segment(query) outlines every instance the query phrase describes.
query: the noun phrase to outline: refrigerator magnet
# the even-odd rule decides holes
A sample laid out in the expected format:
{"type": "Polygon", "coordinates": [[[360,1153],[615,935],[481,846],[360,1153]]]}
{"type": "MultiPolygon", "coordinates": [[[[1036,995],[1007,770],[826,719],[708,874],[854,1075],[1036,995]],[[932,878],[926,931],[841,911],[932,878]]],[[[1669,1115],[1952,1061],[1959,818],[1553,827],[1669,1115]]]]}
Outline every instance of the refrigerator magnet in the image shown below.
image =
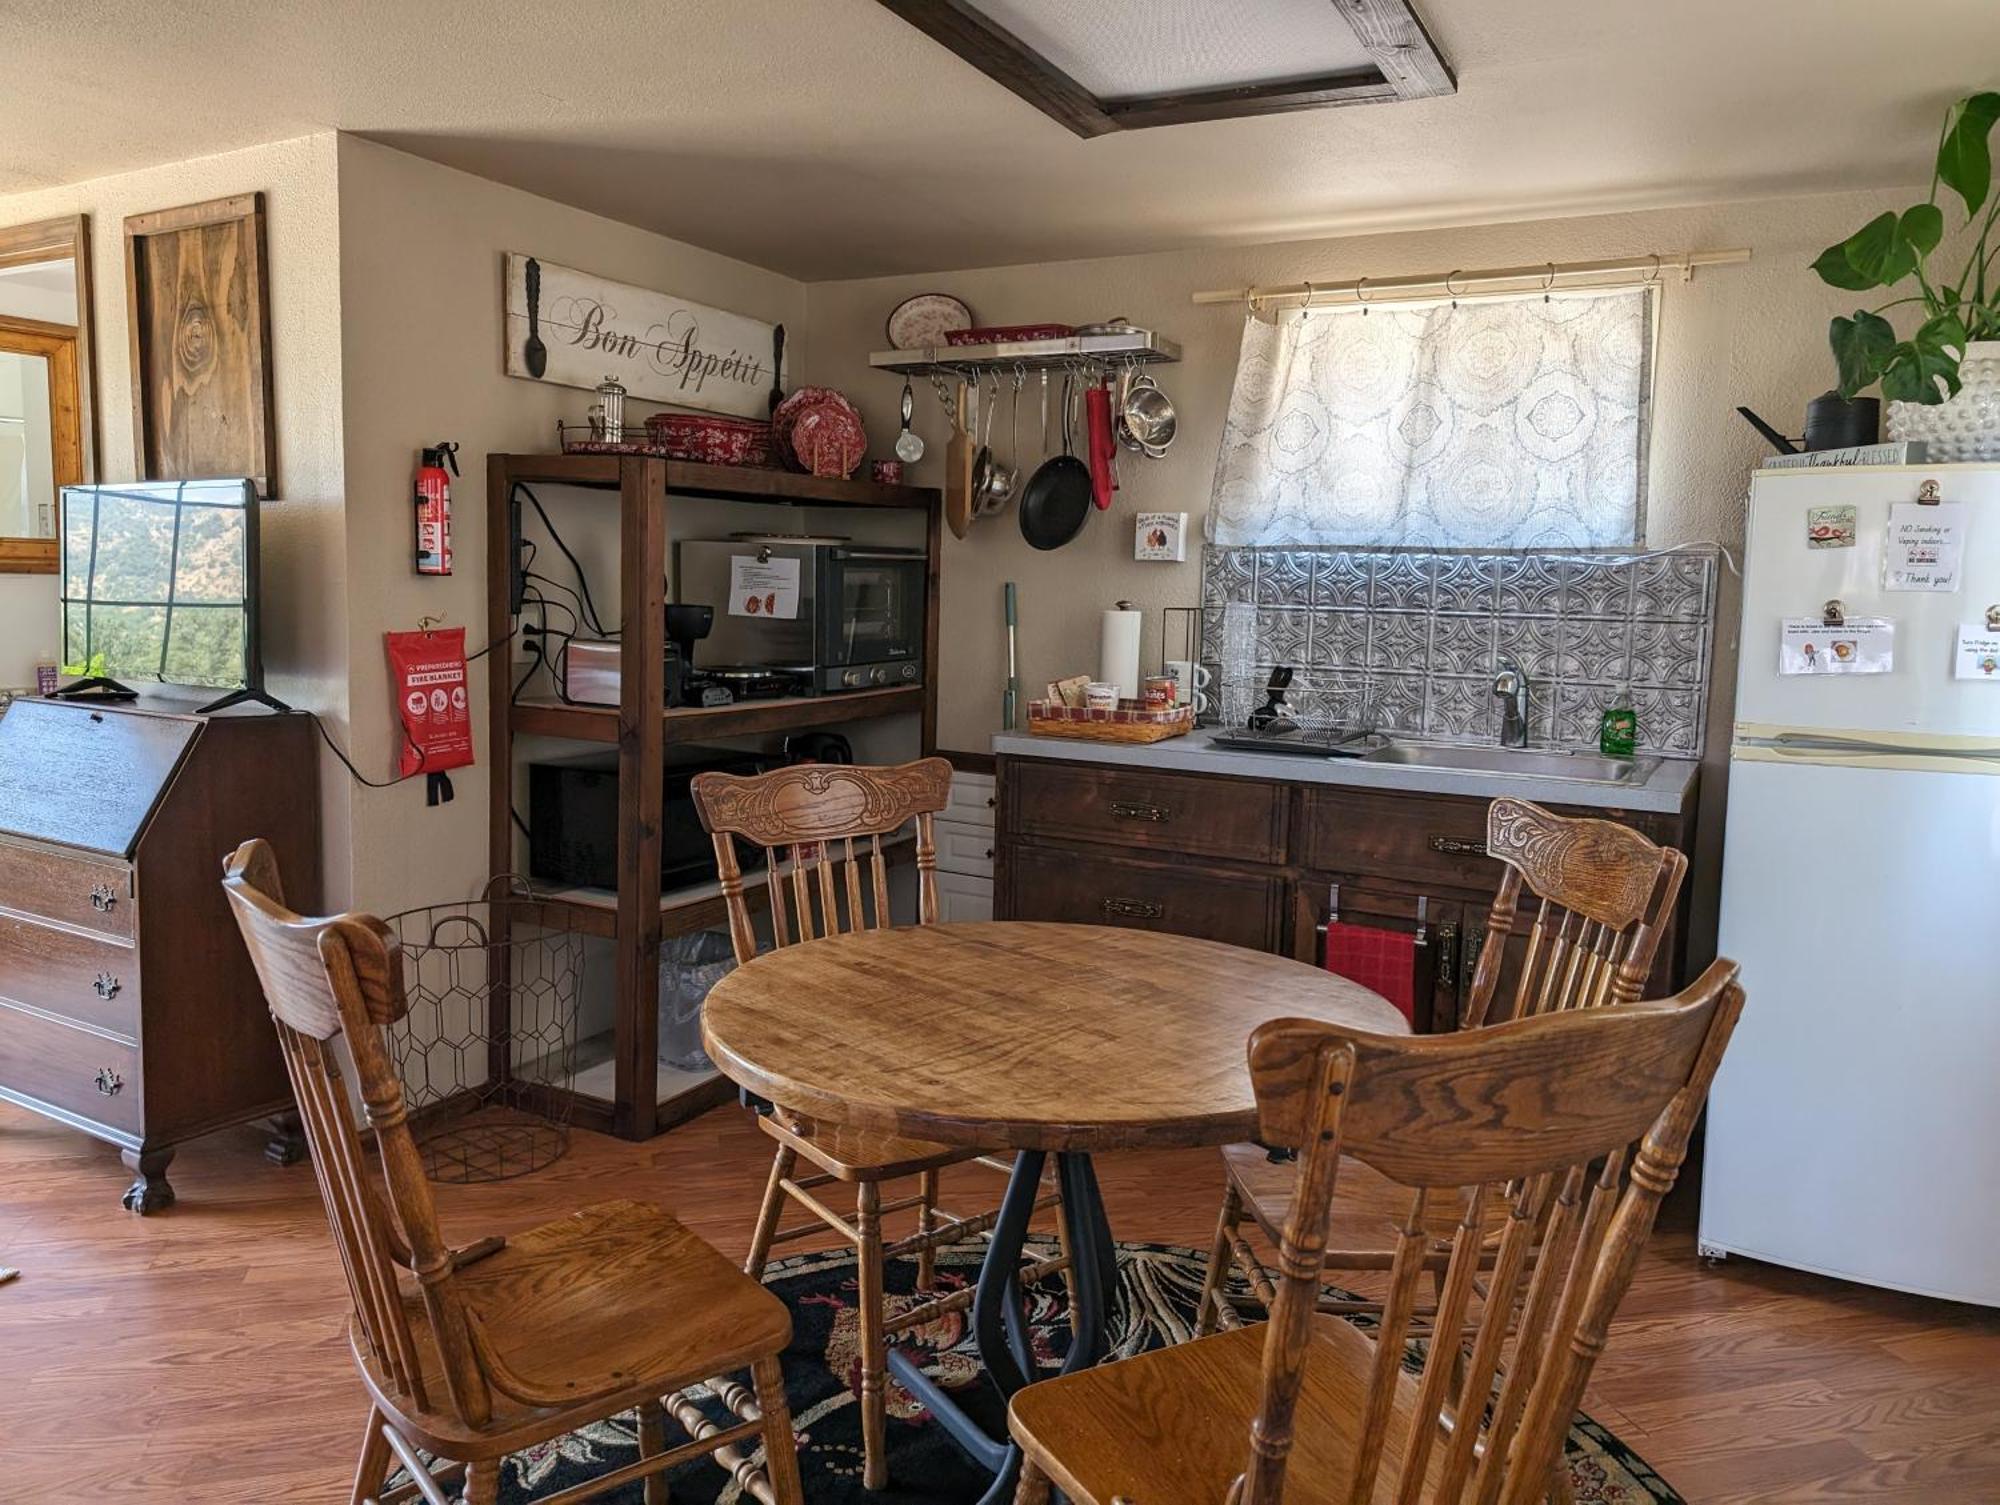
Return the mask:
{"type": "Polygon", "coordinates": [[[1851,505],[1810,507],[1806,514],[1806,544],[1809,549],[1853,548],[1856,542],[1857,508],[1851,505]]]}
{"type": "Polygon", "coordinates": [[[1884,558],[1884,589],[1891,591],[1953,592],[1959,589],[1965,536],[1965,504],[1941,502],[1892,503],[1889,510],[1888,535],[1884,558]]]}
{"type": "Polygon", "coordinates": [[[1778,668],[1781,675],[1836,675],[1886,673],[1894,670],[1894,620],[1883,618],[1850,618],[1830,627],[1822,617],[1794,617],[1782,619],[1778,668]]]}

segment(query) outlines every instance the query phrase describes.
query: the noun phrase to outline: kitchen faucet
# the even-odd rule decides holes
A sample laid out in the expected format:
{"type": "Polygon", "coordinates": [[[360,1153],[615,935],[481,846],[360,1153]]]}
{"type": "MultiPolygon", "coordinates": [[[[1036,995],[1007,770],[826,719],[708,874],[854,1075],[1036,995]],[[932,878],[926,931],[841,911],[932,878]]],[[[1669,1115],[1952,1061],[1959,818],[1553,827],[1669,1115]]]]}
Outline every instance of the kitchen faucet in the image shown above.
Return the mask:
{"type": "Polygon", "coordinates": [[[1503,700],[1503,721],[1499,739],[1502,746],[1527,747],[1528,741],[1529,677],[1511,658],[1500,657],[1492,693],[1503,700]]]}

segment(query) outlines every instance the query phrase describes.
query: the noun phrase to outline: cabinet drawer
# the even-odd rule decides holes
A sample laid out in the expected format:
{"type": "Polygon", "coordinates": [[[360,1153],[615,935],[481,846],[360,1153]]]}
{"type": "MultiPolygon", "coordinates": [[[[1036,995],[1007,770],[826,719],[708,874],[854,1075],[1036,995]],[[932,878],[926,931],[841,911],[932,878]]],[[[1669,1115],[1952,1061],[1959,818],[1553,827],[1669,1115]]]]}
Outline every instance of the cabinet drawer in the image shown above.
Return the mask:
{"type": "Polygon", "coordinates": [[[123,863],[94,860],[36,845],[0,838],[0,906],[129,939],[134,934],[130,868],[123,863]]]}
{"type": "Polygon", "coordinates": [[[0,1087],[110,1128],[137,1134],[141,1120],[139,1054],[134,1046],[0,1003],[0,1087]]]}
{"type": "Polygon", "coordinates": [[[1103,842],[1135,848],[1272,865],[1283,860],[1285,789],[1280,785],[1116,767],[1088,768],[1020,760],[1010,764],[1007,819],[1012,832],[1055,838],[1103,842]]]}
{"type": "Polygon", "coordinates": [[[939,872],[961,874],[991,879],[993,873],[996,837],[992,827],[969,825],[938,819],[934,827],[939,872]]]}
{"type": "Polygon", "coordinates": [[[1247,874],[1224,873],[1079,851],[1017,846],[1010,849],[1009,883],[1014,920],[1102,924],[1187,935],[1260,950],[1277,948],[1280,882],[1247,874]]]}
{"type": "Polygon", "coordinates": [[[965,923],[991,921],[994,915],[994,886],[991,879],[944,872],[937,875],[940,920],[945,923],[965,923]]]}
{"type": "Polygon", "coordinates": [[[938,819],[993,827],[996,800],[994,780],[991,775],[956,772],[953,777],[947,806],[939,815],[938,819]]]}
{"type": "Polygon", "coordinates": [[[1333,789],[1312,789],[1303,793],[1299,860],[1303,866],[1335,873],[1378,875],[1414,885],[1437,884],[1487,893],[1497,887],[1501,868],[1484,854],[1488,801],[1451,796],[1413,796],[1333,789]]]}
{"type": "Polygon", "coordinates": [[[0,997],[95,1027],[136,1038],[139,1015],[139,966],[135,947],[0,911],[0,997]]]}

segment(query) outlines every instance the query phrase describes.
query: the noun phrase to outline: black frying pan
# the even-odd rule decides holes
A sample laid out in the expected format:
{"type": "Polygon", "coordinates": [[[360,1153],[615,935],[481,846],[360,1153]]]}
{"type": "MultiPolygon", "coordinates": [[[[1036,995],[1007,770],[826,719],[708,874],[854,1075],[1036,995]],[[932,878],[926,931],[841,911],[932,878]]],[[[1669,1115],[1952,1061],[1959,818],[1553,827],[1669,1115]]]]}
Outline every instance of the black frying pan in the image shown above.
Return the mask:
{"type": "Polygon", "coordinates": [[[1063,452],[1044,461],[1029,480],[1018,507],[1022,537],[1036,550],[1050,550],[1063,546],[1078,535],[1093,506],[1093,489],[1089,468],[1071,453],[1070,390],[1066,379],[1063,400],[1063,452]]]}

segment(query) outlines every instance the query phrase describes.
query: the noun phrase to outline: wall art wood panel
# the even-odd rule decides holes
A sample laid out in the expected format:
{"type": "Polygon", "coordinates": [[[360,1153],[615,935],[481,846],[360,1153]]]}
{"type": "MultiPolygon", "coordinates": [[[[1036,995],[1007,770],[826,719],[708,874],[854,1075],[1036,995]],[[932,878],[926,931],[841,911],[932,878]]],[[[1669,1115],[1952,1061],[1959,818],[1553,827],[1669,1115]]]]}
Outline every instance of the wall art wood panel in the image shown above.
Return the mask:
{"type": "Polygon", "coordinates": [[[134,397],[135,451],[141,479],[185,479],[250,476],[264,498],[275,494],[276,464],[264,195],[253,193],[129,217],[125,221],[127,295],[134,397]]]}

